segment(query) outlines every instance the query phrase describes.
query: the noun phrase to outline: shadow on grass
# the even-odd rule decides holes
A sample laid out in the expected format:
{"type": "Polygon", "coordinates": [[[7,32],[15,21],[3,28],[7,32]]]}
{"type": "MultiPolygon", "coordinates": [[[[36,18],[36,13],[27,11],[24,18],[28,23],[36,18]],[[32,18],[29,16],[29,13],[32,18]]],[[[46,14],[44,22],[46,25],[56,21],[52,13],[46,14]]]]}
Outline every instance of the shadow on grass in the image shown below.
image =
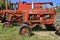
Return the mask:
{"type": "Polygon", "coordinates": [[[42,28],[41,26],[37,26],[33,28],[32,27],[32,31],[56,31],[54,27],[50,28],[52,29],[47,28],[49,29],[45,28],[42,28]]]}
{"type": "MultiPolygon", "coordinates": [[[[49,26],[47,30],[47,27],[45,27],[44,28],[40,26],[39,25],[33,28],[32,28],[32,31],[53,31],[53,32],[57,30],[53,27],[49,26]],[[50,27],[51,27],[51,28],[50,27]],[[49,28],[50,28],[50,29],[49,28]]],[[[55,32],[56,35],[58,35],[58,33],[57,32],[55,32]]],[[[32,33],[32,36],[36,34],[32,33]]]]}

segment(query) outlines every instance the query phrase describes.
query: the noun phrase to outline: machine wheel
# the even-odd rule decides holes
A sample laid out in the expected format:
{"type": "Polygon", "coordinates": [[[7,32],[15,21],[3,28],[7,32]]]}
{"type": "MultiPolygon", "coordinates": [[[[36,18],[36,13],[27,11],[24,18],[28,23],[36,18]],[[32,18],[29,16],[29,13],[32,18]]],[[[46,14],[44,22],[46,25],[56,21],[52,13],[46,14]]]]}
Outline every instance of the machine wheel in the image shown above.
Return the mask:
{"type": "Polygon", "coordinates": [[[3,25],[3,27],[9,27],[11,25],[7,22],[4,22],[3,25]]]}
{"type": "Polygon", "coordinates": [[[54,21],[54,26],[57,31],[56,31],[59,36],[60,34],[60,13],[57,13],[55,18],[54,21]]]}
{"type": "Polygon", "coordinates": [[[21,25],[19,30],[19,34],[27,36],[30,36],[32,32],[31,33],[31,29],[28,25],[24,24],[22,25],[21,25]]]}
{"type": "Polygon", "coordinates": [[[56,32],[56,35],[57,33],[60,37],[60,27],[56,32]]]}

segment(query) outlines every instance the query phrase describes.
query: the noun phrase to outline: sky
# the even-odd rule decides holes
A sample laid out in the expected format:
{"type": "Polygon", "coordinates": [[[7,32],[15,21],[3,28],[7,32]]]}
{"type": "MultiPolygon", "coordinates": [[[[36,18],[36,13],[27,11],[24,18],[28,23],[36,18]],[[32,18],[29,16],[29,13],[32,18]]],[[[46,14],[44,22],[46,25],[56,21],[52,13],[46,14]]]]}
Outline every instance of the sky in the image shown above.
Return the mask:
{"type": "MultiPolygon", "coordinates": [[[[53,2],[54,6],[59,5],[60,5],[60,0],[34,0],[34,2],[53,2]]],[[[32,2],[32,0],[22,0],[20,1],[32,2]]],[[[18,2],[20,0],[10,0],[13,2],[18,2]]]]}

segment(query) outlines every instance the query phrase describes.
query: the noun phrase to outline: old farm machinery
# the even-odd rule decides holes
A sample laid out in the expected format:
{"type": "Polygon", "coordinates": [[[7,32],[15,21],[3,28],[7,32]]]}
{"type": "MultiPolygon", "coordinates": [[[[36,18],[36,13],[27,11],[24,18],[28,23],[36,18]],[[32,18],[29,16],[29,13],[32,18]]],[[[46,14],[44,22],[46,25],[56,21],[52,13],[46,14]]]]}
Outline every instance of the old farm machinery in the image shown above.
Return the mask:
{"type": "MultiPolygon", "coordinates": [[[[20,0],[19,2],[10,2],[10,1],[6,0],[6,10],[0,10],[0,17],[3,17],[1,21],[3,22],[3,27],[10,27],[10,26],[13,22],[17,22],[20,26],[19,34],[22,34],[22,35],[31,35],[31,30],[33,27],[37,26],[37,25],[42,24],[46,25],[46,26],[49,26],[49,28],[52,28],[52,25],[55,25],[55,27],[58,32],[58,33],[60,32],[60,27],[59,27],[59,23],[60,21],[59,20],[60,20],[59,16],[60,17],[58,12],[58,15],[57,15],[58,17],[55,17],[56,16],[56,11],[54,7],[50,7],[50,8],[45,8],[42,5],[44,5],[44,4],[50,4],[51,6],[53,6],[53,3],[52,2],[34,2],[32,1],[32,3],[31,2],[21,2],[20,0]],[[54,20],[54,19],[56,19],[54,20]]],[[[48,28],[48,27],[47,27],[48,28]]]]}

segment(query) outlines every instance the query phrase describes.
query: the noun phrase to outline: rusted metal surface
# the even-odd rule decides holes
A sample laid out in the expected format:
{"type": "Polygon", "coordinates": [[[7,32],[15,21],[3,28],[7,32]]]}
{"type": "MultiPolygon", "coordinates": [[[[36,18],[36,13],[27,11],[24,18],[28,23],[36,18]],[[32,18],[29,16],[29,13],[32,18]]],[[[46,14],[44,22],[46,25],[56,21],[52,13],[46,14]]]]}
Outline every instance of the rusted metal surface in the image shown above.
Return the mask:
{"type": "Polygon", "coordinates": [[[29,33],[29,29],[25,28],[23,28],[21,33],[25,35],[28,33],[29,33]]]}
{"type": "MultiPolygon", "coordinates": [[[[4,15],[4,14],[8,14],[6,15],[7,16],[6,19],[7,21],[12,21],[13,20],[13,21],[18,21],[18,20],[21,20],[18,22],[29,23],[30,24],[30,23],[35,23],[38,22],[38,23],[42,23],[42,24],[53,24],[54,18],[56,13],[54,8],[51,7],[51,8],[44,8],[42,7],[43,4],[51,4],[51,5],[54,4],[52,2],[34,2],[34,9],[32,10],[32,3],[31,2],[17,2],[18,8],[14,9],[13,11],[12,9],[8,9],[8,0],[6,0],[6,10],[2,10],[0,11],[0,14],[4,15]],[[50,18],[47,18],[46,16],[50,16],[50,18]],[[44,17],[46,17],[45,19],[44,17]],[[14,19],[16,19],[14,20],[14,19]],[[48,14],[48,15],[47,14],[48,14]],[[45,15],[45,16],[44,16],[45,15]],[[50,15],[51,15],[51,16],[50,15]]],[[[16,2],[11,2],[11,4],[14,4],[15,6],[16,2]]]]}

